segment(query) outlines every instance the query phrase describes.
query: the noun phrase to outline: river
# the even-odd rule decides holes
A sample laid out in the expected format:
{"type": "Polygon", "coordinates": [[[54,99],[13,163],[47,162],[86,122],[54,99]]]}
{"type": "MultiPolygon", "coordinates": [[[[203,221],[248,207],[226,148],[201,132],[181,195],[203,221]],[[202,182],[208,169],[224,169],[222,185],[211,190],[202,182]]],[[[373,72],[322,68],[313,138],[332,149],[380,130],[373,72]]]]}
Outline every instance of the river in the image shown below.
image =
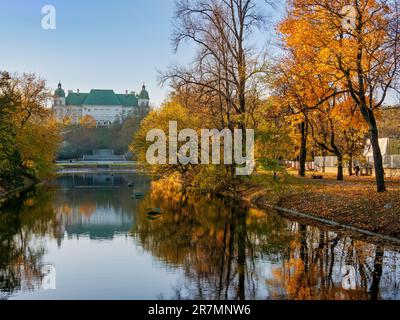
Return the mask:
{"type": "Polygon", "coordinates": [[[0,213],[0,299],[319,299],[323,300],[378,299],[400,299],[400,248],[387,243],[382,243],[343,231],[321,226],[314,226],[282,217],[276,212],[266,212],[218,200],[180,196],[158,186],[150,187],[150,182],[146,177],[136,174],[81,174],[62,175],[50,183],[38,186],[3,203],[0,213]],[[148,214],[148,208],[161,208],[161,214],[148,214]],[[135,188],[127,187],[131,182],[135,188]]]}

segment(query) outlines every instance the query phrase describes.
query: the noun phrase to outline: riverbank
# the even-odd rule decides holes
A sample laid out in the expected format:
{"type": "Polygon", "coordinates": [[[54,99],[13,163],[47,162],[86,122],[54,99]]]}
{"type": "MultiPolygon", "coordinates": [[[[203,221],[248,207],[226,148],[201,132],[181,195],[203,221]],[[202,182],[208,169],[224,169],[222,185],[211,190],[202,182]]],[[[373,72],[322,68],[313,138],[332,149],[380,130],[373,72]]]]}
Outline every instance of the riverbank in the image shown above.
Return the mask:
{"type": "Polygon", "coordinates": [[[344,181],[340,182],[335,180],[333,175],[324,175],[323,180],[313,180],[309,174],[307,178],[301,178],[289,173],[278,177],[278,181],[274,181],[272,176],[265,174],[258,174],[245,181],[240,190],[240,195],[244,200],[261,209],[282,208],[293,213],[297,212],[321,220],[360,229],[385,236],[400,239],[400,181],[392,180],[387,182],[388,191],[379,195],[375,190],[374,178],[366,177],[349,177],[344,181]]]}
{"type": "Polygon", "coordinates": [[[136,166],[135,162],[131,161],[109,162],[105,161],[101,162],[89,162],[82,161],[78,162],[60,162],[56,164],[57,170],[57,174],[92,173],[127,173],[135,171],[136,166]]]}
{"type": "Polygon", "coordinates": [[[8,190],[0,189],[0,202],[1,202],[19,193],[29,189],[30,188],[35,185],[35,182],[29,181],[24,184],[24,186],[10,190],[8,190]]]}

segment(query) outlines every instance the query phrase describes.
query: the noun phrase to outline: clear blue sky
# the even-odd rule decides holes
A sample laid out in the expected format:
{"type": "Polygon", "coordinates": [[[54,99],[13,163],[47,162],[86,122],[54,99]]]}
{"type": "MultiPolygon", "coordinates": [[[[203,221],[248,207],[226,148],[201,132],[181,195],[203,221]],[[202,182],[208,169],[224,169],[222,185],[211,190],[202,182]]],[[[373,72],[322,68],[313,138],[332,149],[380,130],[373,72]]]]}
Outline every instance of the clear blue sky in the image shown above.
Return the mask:
{"type": "MultiPolygon", "coordinates": [[[[157,84],[157,70],[164,70],[172,63],[187,63],[192,55],[192,48],[187,46],[174,55],[170,42],[174,4],[174,0],[44,0],[0,0],[0,70],[7,70],[11,72],[34,72],[48,81],[48,86],[54,89],[60,79],[64,89],[84,92],[93,88],[102,89],[113,89],[118,92],[138,91],[144,82],[150,92],[153,106],[162,102],[168,92],[168,88],[160,88],[157,84]],[[57,14],[57,30],[43,30],[41,26],[42,15],[41,11],[43,6],[49,4],[55,6],[57,14]]],[[[257,37],[264,44],[268,36],[260,33],[257,37]]],[[[266,14],[268,10],[263,0],[257,0],[266,14]]]]}

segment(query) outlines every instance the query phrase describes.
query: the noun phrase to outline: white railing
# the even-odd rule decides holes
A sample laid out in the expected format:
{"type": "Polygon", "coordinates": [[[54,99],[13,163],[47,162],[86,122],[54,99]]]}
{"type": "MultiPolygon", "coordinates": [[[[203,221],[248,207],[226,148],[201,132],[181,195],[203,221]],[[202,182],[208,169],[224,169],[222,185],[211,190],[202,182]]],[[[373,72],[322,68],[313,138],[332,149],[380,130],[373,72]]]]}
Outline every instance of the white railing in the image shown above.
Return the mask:
{"type": "Polygon", "coordinates": [[[317,156],[314,160],[315,167],[320,168],[332,168],[337,167],[338,163],[337,157],[335,156],[324,156],[326,157],[321,156],[317,156]]]}
{"type": "MultiPolygon", "coordinates": [[[[384,168],[395,169],[400,169],[400,155],[386,155],[382,157],[383,163],[384,168]]],[[[367,157],[367,161],[372,167],[374,163],[374,160],[372,156],[368,156],[370,157],[367,157]]]]}
{"type": "MultiPolygon", "coordinates": [[[[299,169],[300,163],[299,165],[299,161],[285,161],[285,166],[288,168],[299,169]]],[[[307,171],[313,171],[314,169],[314,163],[312,162],[306,162],[305,166],[307,171]]]]}
{"type": "MultiPolygon", "coordinates": [[[[328,156],[324,157],[320,156],[316,156],[313,162],[306,162],[306,169],[311,171],[315,169],[318,170],[324,168],[336,168],[338,162],[336,156],[328,156]]],[[[383,162],[384,168],[391,169],[400,169],[400,155],[387,155],[383,157],[383,162]]],[[[373,157],[366,157],[367,166],[363,163],[357,160],[353,160],[353,166],[357,165],[361,168],[366,167],[372,169],[374,165],[374,161],[373,157]]],[[[299,169],[299,161],[285,161],[286,168],[294,168],[299,169]]],[[[344,161],[343,166],[347,169],[348,163],[344,161]]]]}

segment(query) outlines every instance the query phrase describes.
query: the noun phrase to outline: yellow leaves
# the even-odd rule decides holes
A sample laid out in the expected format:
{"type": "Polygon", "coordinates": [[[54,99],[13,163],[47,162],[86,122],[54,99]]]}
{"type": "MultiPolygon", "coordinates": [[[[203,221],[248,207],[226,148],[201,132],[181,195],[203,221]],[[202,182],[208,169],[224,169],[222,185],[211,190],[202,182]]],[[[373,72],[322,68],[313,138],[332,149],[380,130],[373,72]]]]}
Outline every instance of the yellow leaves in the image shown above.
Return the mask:
{"type": "Polygon", "coordinates": [[[31,160],[27,160],[23,162],[23,165],[27,168],[33,169],[35,166],[36,165],[34,161],[31,160]]]}
{"type": "MultiPolygon", "coordinates": [[[[309,60],[313,58],[329,66],[340,57],[345,69],[352,70],[356,68],[357,55],[359,46],[359,36],[353,29],[345,33],[342,27],[343,17],[337,14],[348,3],[344,0],[329,3],[325,6],[319,6],[315,0],[297,0],[291,2],[289,13],[287,18],[282,21],[278,28],[286,47],[295,51],[295,55],[301,57],[305,57],[309,60]]],[[[388,12],[376,1],[371,1],[363,0],[359,6],[363,8],[361,14],[364,22],[362,33],[363,60],[362,62],[364,70],[371,70],[371,67],[375,65],[377,60],[383,62],[384,43],[388,42],[387,35],[385,28],[388,22],[386,15],[388,12]]]]}
{"type": "Polygon", "coordinates": [[[5,141],[11,142],[7,150],[2,150],[6,155],[8,163],[4,165],[6,171],[18,170],[20,174],[13,177],[14,181],[6,181],[11,185],[22,184],[22,174],[34,179],[40,179],[47,176],[51,172],[60,140],[59,131],[59,126],[54,120],[51,110],[47,108],[47,104],[49,93],[45,87],[44,81],[31,74],[27,75],[25,74],[21,76],[15,75],[4,82],[0,83],[0,98],[11,102],[12,108],[7,111],[7,116],[2,119],[3,128],[8,128],[0,133],[0,145],[5,141]]]}
{"type": "Polygon", "coordinates": [[[96,121],[93,117],[89,115],[85,115],[80,121],[80,125],[85,128],[88,129],[96,127],[96,121]]]}

